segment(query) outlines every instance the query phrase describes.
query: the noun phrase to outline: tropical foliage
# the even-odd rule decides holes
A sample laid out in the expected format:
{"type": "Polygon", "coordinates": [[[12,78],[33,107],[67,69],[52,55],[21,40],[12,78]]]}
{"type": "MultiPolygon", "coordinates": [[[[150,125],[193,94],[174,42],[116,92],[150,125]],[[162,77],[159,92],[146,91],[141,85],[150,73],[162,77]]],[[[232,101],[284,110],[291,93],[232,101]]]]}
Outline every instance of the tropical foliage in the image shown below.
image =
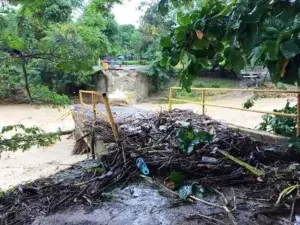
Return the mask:
{"type": "Polygon", "coordinates": [[[152,62],[151,62],[146,71],[142,71],[145,75],[149,77],[150,82],[152,86],[151,89],[152,92],[156,93],[156,92],[165,88],[166,84],[168,84],[171,78],[175,78],[176,74],[176,70],[174,68],[170,67],[171,68],[166,68],[162,65],[160,60],[156,60],[152,62]]]}
{"type": "Polygon", "coordinates": [[[205,144],[211,142],[213,138],[213,135],[207,132],[203,131],[199,131],[195,130],[190,126],[186,127],[184,127],[180,129],[177,133],[178,142],[178,146],[184,154],[191,154],[194,150],[199,144],[205,144]]]}
{"type": "Polygon", "coordinates": [[[37,127],[26,127],[23,125],[13,125],[11,126],[4,126],[0,132],[0,157],[2,151],[15,151],[19,149],[24,150],[22,151],[28,150],[30,147],[35,146],[39,146],[37,147],[44,146],[48,146],[54,143],[58,140],[60,139],[60,137],[59,132],[55,133],[45,133],[44,131],[37,127]],[[6,136],[8,135],[6,134],[12,134],[10,135],[6,136]]]}
{"type": "Polygon", "coordinates": [[[180,77],[180,81],[183,87],[188,89],[192,83],[196,71],[203,68],[211,68],[217,66],[223,66],[228,69],[238,71],[247,66],[263,65],[267,67],[274,82],[280,81],[291,84],[300,83],[300,39],[299,35],[300,27],[300,1],[283,0],[233,0],[229,1],[223,0],[202,0],[196,3],[196,1],[165,0],[161,0],[159,4],[161,13],[166,13],[173,8],[177,9],[176,22],[176,26],[172,27],[170,34],[162,38],[160,43],[163,48],[163,57],[162,61],[166,62],[166,66],[175,66],[181,63],[183,68],[180,77]]]}
{"type": "Polygon", "coordinates": [[[108,24],[107,18],[110,18],[109,10],[114,2],[118,2],[118,0],[105,1],[101,0],[92,0],[86,7],[82,8],[82,1],[78,0],[66,1],[55,0],[47,1],[12,1],[3,8],[0,14],[0,72],[1,83],[7,84],[5,90],[0,92],[9,95],[11,90],[24,85],[27,95],[32,102],[38,102],[54,104],[56,103],[48,100],[57,100],[56,92],[63,93],[68,85],[73,84],[78,85],[88,83],[90,78],[87,75],[92,71],[92,67],[97,64],[100,56],[106,54],[110,51],[111,45],[108,38],[104,32],[107,28],[108,24]],[[43,95],[41,92],[38,99],[31,93],[34,86],[45,86],[48,88],[40,88],[39,91],[47,91],[43,95]],[[76,9],[81,10],[80,16],[77,20],[73,13],[76,9]],[[18,7],[12,7],[12,4],[17,4],[18,7]],[[47,96],[47,99],[43,99],[42,96],[47,96]],[[49,97],[50,92],[53,96],[49,97]]]}
{"type": "MultiPolygon", "coordinates": [[[[295,137],[296,135],[296,129],[297,119],[293,117],[279,116],[266,114],[262,116],[263,120],[258,127],[258,129],[265,131],[272,132],[282,135],[291,137],[295,137]]],[[[291,107],[290,102],[287,102],[284,108],[280,110],[274,110],[274,112],[279,112],[291,114],[297,114],[297,105],[292,106],[291,107]]]]}

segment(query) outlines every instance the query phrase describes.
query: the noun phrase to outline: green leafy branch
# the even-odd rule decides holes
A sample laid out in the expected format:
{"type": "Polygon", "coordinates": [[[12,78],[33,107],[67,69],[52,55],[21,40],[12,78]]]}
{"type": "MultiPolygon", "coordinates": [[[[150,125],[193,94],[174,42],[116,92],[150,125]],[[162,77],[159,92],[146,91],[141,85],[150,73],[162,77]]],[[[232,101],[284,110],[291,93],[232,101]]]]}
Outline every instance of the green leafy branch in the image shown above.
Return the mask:
{"type": "Polygon", "coordinates": [[[247,100],[247,101],[242,104],[244,105],[242,105],[244,109],[249,109],[253,107],[255,103],[255,102],[258,98],[258,96],[256,93],[255,95],[251,97],[248,99],[247,100]]]}
{"type": "Polygon", "coordinates": [[[201,69],[221,66],[229,70],[239,71],[247,66],[253,67],[257,65],[261,65],[267,67],[270,73],[272,80],[276,83],[280,81],[286,83],[291,84],[300,83],[299,75],[300,61],[300,39],[298,35],[300,28],[300,16],[299,12],[300,6],[300,1],[253,1],[249,0],[235,1],[201,1],[201,7],[187,8],[188,3],[182,2],[179,7],[174,6],[174,1],[167,1],[161,0],[164,4],[161,3],[161,8],[167,10],[170,3],[177,11],[177,26],[172,27],[170,34],[162,38],[160,43],[163,49],[163,61],[167,61],[169,65],[184,65],[183,70],[185,71],[180,75],[182,87],[188,89],[192,82],[195,73],[201,69]]]}
{"type": "Polygon", "coordinates": [[[48,104],[54,106],[58,106],[56,107],[70,105],[71,103],[70,99],[65,95],[61,95],[56,93],[57,92],[50,91],[48,87],[38,85],[40,86],[32,87],[31,90],[32,99],[34,99],[36,103],[48,104]]]}
{"type": "MultiPolygon", "coordinates": [[[[296,129],[297,119],[292,117],[281,116],[266,114],[262,116],[263,121],[259,124],[258,129],[264,131],[273,132],[277,134],[286,136],[290,137],[294,137],[296,133],[296,129]]],[[[280,110],[274,110],[274,112],[278,112],[292,114],[297,114],[297,105],[293,106],[290,106],[290,102],[287,102],[284,108],[280,110]]]]}
{"type": "Polygon", "coordinates": [[[28,128],[21,124],[17,125],[4,126],[0,133],[0,153],[3,151],[14,151],[19,150],[19,149],[24,151],[29,149],[34,146],[43,147],[48,146],[55,143],[56,141],[60,140],[60,132],[52,133],[47,133],[39,128],[37,127],[30,127],[28,128]],[[5,134],[8,136],[10,132],[15,133],[10,136],[10,137],[6,137],[5,134]]]}

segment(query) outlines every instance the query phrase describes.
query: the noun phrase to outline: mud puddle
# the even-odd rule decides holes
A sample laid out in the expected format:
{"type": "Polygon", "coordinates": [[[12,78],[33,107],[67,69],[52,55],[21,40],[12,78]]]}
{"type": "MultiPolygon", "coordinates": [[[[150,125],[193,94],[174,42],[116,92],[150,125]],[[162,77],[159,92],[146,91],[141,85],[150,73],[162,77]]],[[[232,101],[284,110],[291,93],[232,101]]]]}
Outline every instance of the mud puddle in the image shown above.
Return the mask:
{"type": "MultiPolygon", "coordinates": [[[[225,224],[230,224],[230,222],[222,209],[212,207],[199,203],[188,203],[175,198],[165,196],[161,191],[145,183],[132,184],[123,189],[118,188],[109,193],[102,194],[108,200],[95,207],[85,207],[79,206],[48,216],[43,216],[36,218],[32,225],[50,225],[54,224],[59,225],[140,225],[184,225],[209,224],[196,215],[199,214],[210,216],[218,215],[225,224]]],[[[250,201],[246,202],[237,200],[237,204],[239,205],[239,209],[235,211],[234,216],[240,224],[255,224],[251,217],[253,207],[261,203],[250,201]]],[[[217,203],[223,201],[217,196],[213,195],[206,198],[208,201],[217,203]]]]}

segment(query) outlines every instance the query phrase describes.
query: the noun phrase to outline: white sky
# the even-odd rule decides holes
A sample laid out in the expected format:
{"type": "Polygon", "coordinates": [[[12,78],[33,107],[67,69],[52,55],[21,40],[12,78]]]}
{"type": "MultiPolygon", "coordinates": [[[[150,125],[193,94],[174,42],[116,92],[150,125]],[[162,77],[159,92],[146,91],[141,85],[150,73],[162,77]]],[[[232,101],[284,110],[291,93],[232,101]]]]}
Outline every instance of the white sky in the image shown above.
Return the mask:
{"type": "MultiPolygon", "coordinates": [[[[140,3],[145,2],[145,0],[122,0],[123,4],[117,4],[113,7],[112,12],[114,14],[116,21],[120,24],[132,24],[136,26],[137,28],[139,25],[139,20],[145,11],[147,7],[143,6],[143,10],[137,10],[140,5],[140,3]]],[[[74,18],[77,19],[82,14],[82,10],[80,9],[76,9],[73,13],[74,18]]],[[[84,4],[88,4],[90,0],[84,0],[84,4]]]]}
{"type": "Polygon", "coordinates": [[[115,16],[116,21],[120,24],[132,24],[138,27],[139,21],[139,19],[142,14],[142,12],[138,10],[138,7],[142,0],[123,0],[123,4],[121,4],[115,5],[112,11],[115,16]]]}

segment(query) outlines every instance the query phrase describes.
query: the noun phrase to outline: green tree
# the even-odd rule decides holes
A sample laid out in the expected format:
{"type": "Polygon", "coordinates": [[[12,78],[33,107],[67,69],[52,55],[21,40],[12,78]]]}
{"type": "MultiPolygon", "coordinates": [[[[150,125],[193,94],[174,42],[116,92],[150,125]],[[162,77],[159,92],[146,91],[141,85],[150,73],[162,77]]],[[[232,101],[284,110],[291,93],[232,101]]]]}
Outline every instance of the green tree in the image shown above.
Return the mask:
{"type": "MultiPolygon", "coordinates": [[[[49,104],[62,105],[70,104],[69,99],[64,95],[59,95],[55,92],[61,92],[66,85],[72,83],[76,84],[87,83],[89,78],[86,74],[92,71],[92,67],[97,63],[99,55],[107,53],[110,48],[109,38],[105,34],[111,16],[109,12],[113,4],[120,0],[93,0],[83,8],[83,13],[77,21],[73,15],[73,10],[83,7],[82,0],[9,0],[9,4],[5,4],[0,11],[0,97],[7,95],[16,95],[23,85],[31,101],[49,104]],[[18,7],[10,7],[15,4],[18,7]]],[[[4,126],[0,132],[0,152],[7,151],[26,150],[33,146],[47,146],[59,140],[60,132],[54,133],[47,133],[36,127],[27,128],[21,125],[4,126]]]]}
{"type": "Polygon", "coordinates": [[[195,71],[204,68],[209,68],[213,65],[221,65],[228,69],[232,69],[238,71],[249,65],[254,66],[258,63],[268,68],[274,82],[280,81],[293,84],[300,81],[300,76],[299,72],[300,64],[300,41],[298,34],[300,30],[300,1],[260,0],[255,1],[249,0],[234,0],[230,1],[220,0],[202,0],[197,4],[193,1],[188,2],[176,0],[171,1],[163,0],[159,2],[161,11],[164,13],[171,7],[175,7],[177,11],[177,26],[172,28],[170,34],[161,39],[161,44],[166,65],[176,65],[180,62],[183,66],[180,80],[183,87],[189,88],[194,77],[195,71]]]}
{"type": "Polygon", "coordinates": [[[173,11],[171,9],[168,14],[164,15],[160,13],[158,4],[153,4],[147,9],[145,13],[141,18],[140,28],[141,32],[141,37],[139,47],[140,53],[143,58],[150,60],[156,60],[160,53],[161,48],[159,42],[161,37],[167,35],[174,24],[175,26],[174,20],[175,20],[173,11]]]}
{"type": "Polygon", "coordinates": [[[117,43],[119,50],[120,48],[120,54],[129,54],[127,53],[135,54],[133,53],[138,54],[138,45],[140,38],[140,33],[138,29],[136,29],[134,25],[128,24],[124,24],[126,25],[119,25],[118,27],[118,31],[116,39],[116,45],[117,43]]]}
{"type": "MultiPolygon", "coordinates": [[[[107,53],[110,48],[110,43],[104,32],[108,23],[106,17],[110,14],[106,12],[115,3],[119,0],[106,1],[100,0],[93,0],[84,8],[82,16],[76,21],[72,20],[72,14],[73,10],[81,5],[81,1],[77,0],[70,1],[66,0],[62,1],[58,0],[44,1],[27,1],[11,1],[11,3],[19,3],[18,9],[14,10],[8,6],[0,15],[1,32],[0,35],[0,67],[10,71],[12,70],[6,68],[17,68],[12,71],[13,75],[21,73],[21,81],[24,85],[28,96],[34,102],[43,102],[43,96],[49,96],[50,91],[56,92],[63,89],[68,84],[72,83],[77,84],[84,83],[88,83],[89,79],[87,74],[92,71],[92,67],[97,63],[99,56],[107,53]],[[48,92],[38,97],[32,95],[31,89],[41,85],[46,85],[49,89],[41,87],[40,89],[48,92]]],[[[58,99],[53,96],[53,100],[58,99]]],[[[48,98],[46,103],[50,103],[48,98]]],[[[67,99],[64,103],[68,103],[67,99]]]]}

